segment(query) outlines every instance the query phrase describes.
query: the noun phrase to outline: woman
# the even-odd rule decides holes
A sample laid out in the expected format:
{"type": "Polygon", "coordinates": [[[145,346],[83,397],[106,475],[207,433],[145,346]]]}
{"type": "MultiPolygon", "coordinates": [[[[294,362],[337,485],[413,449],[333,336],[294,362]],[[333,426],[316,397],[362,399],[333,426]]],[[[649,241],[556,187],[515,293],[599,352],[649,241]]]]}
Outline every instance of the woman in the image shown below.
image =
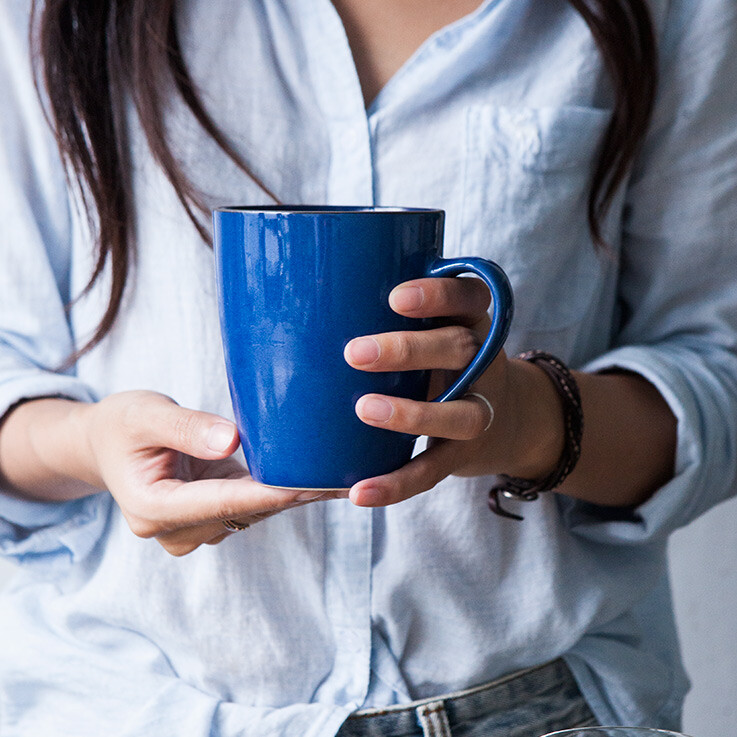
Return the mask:
{"type": "MultiPolygon", "coordinates": [[[[1,603],[0,734],[154,735],[528,734],[593,722],[677,727],[686,681],[679,660],[666,574],[666,535],[733,492],[737,445],[737,302],[733,250],[737,169],[736,12],[728,2],[484,0],[375,3],[292,0],[241,4],[50,1],[36,11],[33,34],[45,114],[35,95],[27,38],[28,4],[13,0],[0,10],[0,82],[3,92],[0,370],[2,551],[23,566],[1,603]],[[432,206],[447,210],[446,253],[489,256],[509,272],[518,308],[507,346],[467,399],[439,406],[381,397],[361,399],[356,412],[367,423],[438,439],[400,471],[354,485],[349,499],[309,498],[255,485],[240,465],[220,350],[208,234],[198,207],[271,202],[432,206]],[[577,371],[570,376],[545,358],[511,358],[528,348],[549,351],[577,371]],[[518,499],[557,486],[529,505],[518,499]]],[[[449,326],[435,333],[359,338],[346,348],[346,360],[360,370],[435,368],[438,380],[469,362],[484,328],[488,297],[474,280],[423,280],[396,288],[390,304],[403,315],[448,317],[449,326]]]]}

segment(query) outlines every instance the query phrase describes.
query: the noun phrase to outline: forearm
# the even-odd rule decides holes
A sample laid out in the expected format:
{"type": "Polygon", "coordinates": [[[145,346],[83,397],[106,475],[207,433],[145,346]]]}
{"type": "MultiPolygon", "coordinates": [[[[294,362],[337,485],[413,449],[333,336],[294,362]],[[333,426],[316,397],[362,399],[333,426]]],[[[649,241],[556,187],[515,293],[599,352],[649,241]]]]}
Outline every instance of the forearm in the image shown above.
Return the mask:
{"type": "Polygon", "coordinates": [[[22,403],[8,413],[0,426],[0,479],[3,485],[20,496],[47,501],[64,501],[89,495],[99,490],[101,482],[91,470],[86,435],[86,416],[91,405],[64,399],[44,398],[22,403]]]}
{"type": "MultiPolygon", "coordinates": [[[[573,372],[580,388],[584,417],[581,457],[574,471],[558,489],[560,493],[602,505],[625,506],[641,504],[673,476],[676,441],[676,420],[667,404],[655,387],[639,375],[628,373],[593,374],[573,372]]],[[[527,450],[522,453],[526,466],[520,466],[514,475],[541,478],[554,467],[563,445],[563,424],[561,404],[549,379],[536,367],[521,361],[512,361],[517,382],[526,383],[527,387],[520,412],[526,426],[520,429],[520,437],[527,437],[527,450]]]]}

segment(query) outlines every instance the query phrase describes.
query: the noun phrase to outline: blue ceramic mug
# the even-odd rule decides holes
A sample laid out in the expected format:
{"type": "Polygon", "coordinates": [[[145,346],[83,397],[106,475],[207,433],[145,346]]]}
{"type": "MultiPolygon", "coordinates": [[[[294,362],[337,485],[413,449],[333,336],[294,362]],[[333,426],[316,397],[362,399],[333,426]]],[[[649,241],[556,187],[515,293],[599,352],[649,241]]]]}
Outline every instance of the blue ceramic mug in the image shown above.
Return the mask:
{"type": "Polygon", "coordinates": [[[355,414],[355,402],[367,392],[427,400],[429,371],[368,373],[351,368],[343,358],[344,347],[354,337],[391,331],[428,329],[437,322],[407,318],[392,312],[387,296],[397,284],[421,277],[450,277],[465,273],[477,274],[488,286],[494,299],[491,330],[476,357],[453,385],[433,401],[445,401],[461,397],[495,358],[507,335],[512,315],[512,294],[505,274],[495,263],[477,258],[442,259],[444,211],[422,209],[289,206],[218,208],[213,214],[221,328],[231,397],[245,455],[252,477],[264,484],[286,488],[329,489],[348,488],[359,480],[393,471],[410,461],[415,437],[365,425],[355,414]]]}

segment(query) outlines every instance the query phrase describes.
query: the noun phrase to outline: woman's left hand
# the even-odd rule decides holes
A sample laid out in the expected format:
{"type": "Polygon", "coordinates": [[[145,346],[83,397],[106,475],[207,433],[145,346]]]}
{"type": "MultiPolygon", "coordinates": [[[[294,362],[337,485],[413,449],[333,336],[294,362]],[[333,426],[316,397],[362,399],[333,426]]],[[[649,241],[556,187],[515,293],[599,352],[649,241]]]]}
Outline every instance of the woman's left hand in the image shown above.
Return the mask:
{"type": "MultiPolygon", "coordinates": [[[[494,411],[481,399],[468,395],[462,399],[440,403],[416,401],[376,394],[366,394],[357,402],[356,413],[363,422],[373,426],[431,438],[428,448],[396,472],[360,481],[351,488],[350,499],[359,506],[381,506],[395,503],[432,488],[448,475],[471,476],[498,473],[517,465],[514,454],[520,444],[514,406],[519,395],[514,369],[505,352],[501,352],[471,390],[487,399],[494,411]]],[[[345,359],[356,369],[373,372],[432,369],[430,396],[437,396],[471,362],[489,331],[490,322],[487,311],[490,302],[489,289],[478,279],[426,278],[404,283],[393,290],[389,298],[390,305],[396,313],[415,318],[440,317],[449,318],[447,326],[421,331],[394,332],[356,338],[345,347],[345,359]]]]}

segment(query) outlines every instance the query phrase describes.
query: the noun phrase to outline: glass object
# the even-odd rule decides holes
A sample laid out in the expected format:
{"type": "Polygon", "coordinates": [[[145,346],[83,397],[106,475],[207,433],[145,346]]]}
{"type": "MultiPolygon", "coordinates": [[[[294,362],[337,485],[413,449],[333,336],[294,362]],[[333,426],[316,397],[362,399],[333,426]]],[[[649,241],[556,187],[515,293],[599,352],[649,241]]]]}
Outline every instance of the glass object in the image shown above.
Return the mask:
{"type": "Polygon", "coordinates": [[[657,729],[653,728],[633,727],[612,727],[603,726],[599,727],[584,727],[557,731],[540,736],[543,737],[688,737],[688,735],[671,731],[657,729]]]}

